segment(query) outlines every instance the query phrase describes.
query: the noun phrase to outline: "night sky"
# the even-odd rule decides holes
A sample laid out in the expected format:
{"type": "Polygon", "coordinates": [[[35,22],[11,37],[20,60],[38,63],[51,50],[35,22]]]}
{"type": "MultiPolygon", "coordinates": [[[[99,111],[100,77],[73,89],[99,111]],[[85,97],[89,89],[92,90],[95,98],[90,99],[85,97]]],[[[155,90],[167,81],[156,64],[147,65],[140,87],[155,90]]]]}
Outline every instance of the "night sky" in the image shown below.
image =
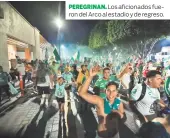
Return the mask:
{"type": "MultiPolygon", "coordinates": [[[[65,19],[64,14],[65,16],[65,2],[57,2],[53,1],[49,2],[45,1],[40,2],[32,1],[34,2],[28,1],[30,2],[25,1],[19,2],[20,1],[15,2],[13,1],[11,2],[10,2],[21,14],[24,17],[34,26],[39,29],[41,34],[51,43],[56,43],[57,39],[57,27],[55,23],[54,22],[58,15],[59,13],[62,19],[65,19]],[[58,6],[62,8],[59,10],[58,6]]],[[[79,43],[83,41],[84,42],[87,44],[88,38],[90,31],[94,26],[97,22],[98,21],[83,21],[85,20],[79,21],[70,21],[64,20],[64,26],[62,30],[63,34],[64,42],[71,43],[79,43]]]]}

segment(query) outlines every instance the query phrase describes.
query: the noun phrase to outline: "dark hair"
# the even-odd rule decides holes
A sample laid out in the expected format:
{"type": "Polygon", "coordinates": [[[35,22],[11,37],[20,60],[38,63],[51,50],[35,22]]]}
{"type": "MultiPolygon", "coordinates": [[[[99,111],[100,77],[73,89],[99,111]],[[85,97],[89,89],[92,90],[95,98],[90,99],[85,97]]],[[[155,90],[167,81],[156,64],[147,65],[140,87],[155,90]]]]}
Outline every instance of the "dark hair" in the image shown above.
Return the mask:
{"type": "Polygon", "coordinates": [[[105,65],[108,67],[111,65],[108,63],[105,65]]]}
{"type": "Polygon", "coordinates": [[[106,89],[107,88],[112,85],[116,86],[116,89],[118,89],[118,84],[116,82],[112,81],[110,82],[106,85],[106,89]]]}
{"type": "Polygon", "coordinates": [[[81,68],[86,67],[87,67],[84,63],[83,65],[82,63],[81,68]]]}
{"type": "Polygon", "coordinates": [[[159,66],[155,69],[158,71],[159,71],[163,68],[159,66]]]}
{"type": "Polygon", "coordinates": [[[160,75],[162,74],[158,71],[156,70],[152,70],[150,71],[146,74],[146,78],[151,78],[157,76],[155,75],[160,75]]]}
{"type": "Polygon", "coordinates": [[[134,70],[131,75],[133,78],[135,75],[136,72],[137,74],[137,70],[134,70]]]}
{"type": "Polygon", "coordinates": [[[100,137],[112,137],[116,135],[118,133],[119,129],[120,120],[121,118],[119,114],[115,112],[111,112],[111,113],[107,115],[106,120],[106,130],[102,131],[99,131],[98,134],[100,137]]]}
{"type": "Polygon", "coordinates": [[[110,68],[106,67],[103,69],[103,73],[105,70],[109,70],[110,72],[110,68]]]}
{"type": "Polygon", "coordinates": [[[72,65],[72,66],[75,71],[77,69],[77,65],[75,64],[72,65]]]}

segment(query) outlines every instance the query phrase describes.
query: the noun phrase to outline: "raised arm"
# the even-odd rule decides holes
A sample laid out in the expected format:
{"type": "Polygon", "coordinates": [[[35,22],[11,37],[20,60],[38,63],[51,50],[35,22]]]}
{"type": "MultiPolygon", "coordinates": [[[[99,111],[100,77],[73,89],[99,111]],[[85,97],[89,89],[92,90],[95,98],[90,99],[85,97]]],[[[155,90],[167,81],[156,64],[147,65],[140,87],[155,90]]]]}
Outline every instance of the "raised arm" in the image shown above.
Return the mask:
{"type": "Polygon", "coordinates": [[[127,71],[130,67],[131,67],[133,66],[129,63],[122,68],[120,73],[116,75],[118,79],[121,79],[122,77],[127,71]]]}
{"type": "Polygon", "coordinates": [[[84,84],[81,88],[79,92],[79,94],[83,99],[92,104],[99,105],[99,104],[102,100],[99,96],[93,95],[89,93],[88,94],[88,89],[93,78],[98,72],[99,68],[97,67],[93,67],[95,68],[90,69],[90,73],[88,74],[90,74],[88,78],[86,80],[84,84]]]}

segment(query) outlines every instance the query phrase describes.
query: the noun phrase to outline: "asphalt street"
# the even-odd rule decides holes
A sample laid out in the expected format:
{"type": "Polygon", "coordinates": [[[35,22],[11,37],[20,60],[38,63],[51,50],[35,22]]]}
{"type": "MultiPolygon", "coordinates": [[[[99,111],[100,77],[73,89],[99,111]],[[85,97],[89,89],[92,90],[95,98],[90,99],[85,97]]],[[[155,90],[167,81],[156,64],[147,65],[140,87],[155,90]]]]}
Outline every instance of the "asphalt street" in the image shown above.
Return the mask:
{"type": "MultiPolygon", "coordinates": [[[[62,138],[62,127],[64,131],[63,136],[64,137],[66,137],[65,125],[64,120],[60,117],[57,106],[54,106],[54,104],[52,104],[53,99],[53,95],[52,94],[50,101],[49,107],[47,108],[40,108],[39,104],[40,100],[38,96],[32,96],[28,98],[24,99],[22,99],[22,98],[11,107],[3,112],[0,113],[0,138],[62,138]]],[[[88,105],[87,108],[80,108],[80,101],[78,102],[77,98],[72,98],[70,105],[69,103],[68,122],[69,130],[69,134],[68,138],[97,138],[96,133],[98,123],[97,118],[96,112],[93,107],[94,106],[88,105]]],[[[127,120],[123,126],[121,128],[122,132],[121,130],[120,138],[133,138],[134,136],[134,132],[137,132],[135,124],[134,126],[133,116],[132,112],[126,110],[127,120]]]]}

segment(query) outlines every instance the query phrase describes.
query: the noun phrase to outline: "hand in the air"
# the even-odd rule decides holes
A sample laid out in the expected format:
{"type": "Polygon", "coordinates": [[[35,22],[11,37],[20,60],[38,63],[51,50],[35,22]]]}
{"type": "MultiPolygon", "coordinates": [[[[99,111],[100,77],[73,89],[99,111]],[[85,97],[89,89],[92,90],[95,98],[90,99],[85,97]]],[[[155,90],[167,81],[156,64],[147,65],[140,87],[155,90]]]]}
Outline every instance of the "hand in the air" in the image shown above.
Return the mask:
{"type": "Polygon", "coordinates": [[[100,66],[94,66],[94,67],[90,69],[90,76],[93,77],[97,75],[97,74],[100,70],[100,66]]]}

